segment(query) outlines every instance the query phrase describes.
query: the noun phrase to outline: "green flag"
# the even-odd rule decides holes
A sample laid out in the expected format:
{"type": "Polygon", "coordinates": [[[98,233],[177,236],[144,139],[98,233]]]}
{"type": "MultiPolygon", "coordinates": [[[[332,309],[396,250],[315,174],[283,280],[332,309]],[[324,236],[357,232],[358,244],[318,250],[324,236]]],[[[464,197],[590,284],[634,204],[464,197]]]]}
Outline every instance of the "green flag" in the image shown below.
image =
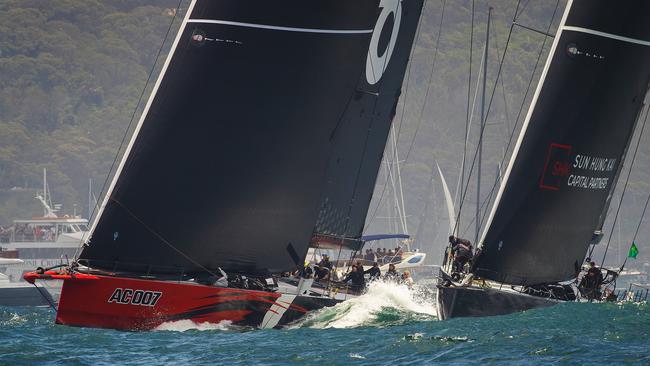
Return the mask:
{"type": "Polygon", "coordinates": [[[629,250],[628,257],[632,258],[636,258],[638,254],[638,249],[634,242],[633,242],[629,250]]]}

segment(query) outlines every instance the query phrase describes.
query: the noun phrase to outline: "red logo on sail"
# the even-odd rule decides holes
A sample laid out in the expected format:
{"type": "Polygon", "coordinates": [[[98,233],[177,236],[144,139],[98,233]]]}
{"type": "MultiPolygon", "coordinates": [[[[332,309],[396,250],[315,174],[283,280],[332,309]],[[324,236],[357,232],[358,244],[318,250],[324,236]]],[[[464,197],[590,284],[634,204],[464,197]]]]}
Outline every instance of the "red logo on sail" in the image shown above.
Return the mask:
{"type": "Polygon", "coordinates": [[[569,176],[571,171],[571,167],[570,160],[572,147],[569,145],[551,143],[548,152],[540,182],[540,188],[550,190],[559,190],[560,187],[565,178],[569,176]]]}

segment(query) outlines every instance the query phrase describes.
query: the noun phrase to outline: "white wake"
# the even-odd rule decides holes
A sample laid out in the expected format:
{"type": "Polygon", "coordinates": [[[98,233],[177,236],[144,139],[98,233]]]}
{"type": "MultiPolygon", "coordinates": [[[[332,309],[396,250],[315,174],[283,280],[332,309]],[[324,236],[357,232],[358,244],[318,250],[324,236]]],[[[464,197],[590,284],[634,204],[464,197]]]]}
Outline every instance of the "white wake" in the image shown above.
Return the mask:
{"type": "Polygon", "coordinates": [[[347,300],[332,307],[323,309],[310,314],[294,326],[300,327],[321,328],[351,328],[363,326],[383,326],[401,324],[412,321],[431,320],[436,318],[435,302],[431,292],[416,286],[411,290],[407,286],[389,282],[377,281],[371,283],[366,293],[358,297],[347,300]]]}
{"type": "Polygon", "coordinates": [[[169,331],[184,332],[189,330],[208,331],[212,331],[217,330],[221,331],[226,330],[233,330],[232,321],[223,321],[218,323],[200,322],[195,322],[191,320],[180,320],[176,321],[165,322],[154,329],[154,330],[159,331],[169,331]]]}

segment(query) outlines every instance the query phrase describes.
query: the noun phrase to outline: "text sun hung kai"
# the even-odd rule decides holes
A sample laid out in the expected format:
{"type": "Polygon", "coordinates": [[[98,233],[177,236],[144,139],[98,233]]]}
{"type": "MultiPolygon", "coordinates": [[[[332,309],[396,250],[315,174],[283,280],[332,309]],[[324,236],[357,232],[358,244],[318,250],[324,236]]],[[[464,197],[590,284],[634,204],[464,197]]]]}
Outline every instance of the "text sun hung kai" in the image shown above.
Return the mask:
{"type": "Polygon", "coordinates": [[[541,189],[557,190],[564,185],[575,188],[595,190],[607,189],[610,181],[610,177],[602,176],[603,173],[610,174],[616,170],[618,158],[599,157],[582,154],[572,154],[572,147],[567,145],[555,144],[555,143],[550,146],[544,170],[540,184],[541,189]]]}

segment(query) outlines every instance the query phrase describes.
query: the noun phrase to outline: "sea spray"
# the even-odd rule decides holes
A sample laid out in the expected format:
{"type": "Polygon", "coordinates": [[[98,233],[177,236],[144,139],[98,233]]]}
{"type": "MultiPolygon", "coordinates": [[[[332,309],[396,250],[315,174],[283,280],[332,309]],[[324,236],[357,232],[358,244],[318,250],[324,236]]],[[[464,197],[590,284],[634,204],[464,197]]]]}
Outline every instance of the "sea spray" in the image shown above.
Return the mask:
{"type": "Polygon", "coordinates": [[[155,328],[156,331],[170,331],[183,332],[191,330],[204,331],[219,331],[234,330],[236,326],[233,326],[231,321],[223,321],[218,323],[200,322],[195,322],[191,320],[187,320],[170,321],[162,324],[155,328]]]}
{"type": "Polygon", "coordinates": [[[362,295],[348,300],[329,308],[325,308],[308,315],[305,319],[294,325],[294,327],[325,328],[352,328],[364,326],[374,326],[379,327],[404,324],[409,322],[435,319],[436,313],[432,293],[426,289],[415,286],[412,290],[405,285],[387,281],[373,281],[368,287],[367,292],[362,295]]]}

